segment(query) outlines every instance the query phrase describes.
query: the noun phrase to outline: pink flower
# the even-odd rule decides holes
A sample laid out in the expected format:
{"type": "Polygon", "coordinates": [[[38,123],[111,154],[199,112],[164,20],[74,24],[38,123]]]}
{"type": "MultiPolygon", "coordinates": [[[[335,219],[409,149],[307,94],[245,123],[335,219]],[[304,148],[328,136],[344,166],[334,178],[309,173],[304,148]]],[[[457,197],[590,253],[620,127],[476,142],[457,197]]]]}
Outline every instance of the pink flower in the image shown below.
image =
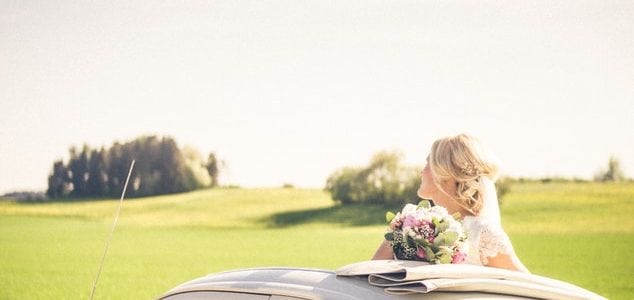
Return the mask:
{"type": "Polygon", "coordinates": [[[466,257],[466,253],[465,255],[464,253],[459,251],[455,253],[452,258],[452,264],[456,264],[460,263],[464,261],[466,257]]]}
{"type": "Polygon", "coordinates": [[[410,227],[410,228],[418,226],[419,223],[415,216],[411,215],[408,215],[403,222],[403,227],[410,227]]]}
{"type": "Polygon", "coordinates": [[[417,252],[416,253],[419,258],[425,258],[425,250],[422,248],[417,248],[417,252]]]}
{"type": "Polygon", "coordinates": [[[398,218],[394,218],[390,223],[389,225],[390,229],[394,231],[395,230],[401,226],[402,224],[401,220],[398,218]]]}

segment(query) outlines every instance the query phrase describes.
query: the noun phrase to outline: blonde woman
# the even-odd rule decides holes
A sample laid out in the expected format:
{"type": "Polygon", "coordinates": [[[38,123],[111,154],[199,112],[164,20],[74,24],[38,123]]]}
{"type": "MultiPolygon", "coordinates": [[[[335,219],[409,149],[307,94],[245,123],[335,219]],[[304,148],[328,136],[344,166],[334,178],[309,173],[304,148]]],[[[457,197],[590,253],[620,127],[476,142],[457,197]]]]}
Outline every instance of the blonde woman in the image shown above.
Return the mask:
{"type": "MultiPolygon", "coordinates": [[[[497,178],[498,166],[485,152],[477,139],[468,135],[460,135],[443,138],[434,142],[421,175],[421,183],[417,193],[420,198],[430,199],[437,205],[445,206],[450,214],[457,212],[463,217],[463,224],[468,234],[470,250],[467,256],[466,263],[507,269],[526,272],[528,271],[518,258],[507,235],[501,227],[498,203],[494,182],[497,178]]],[[[394,259],[394,255],[388,241],[383,241],[372,259],[394,259]]]]}

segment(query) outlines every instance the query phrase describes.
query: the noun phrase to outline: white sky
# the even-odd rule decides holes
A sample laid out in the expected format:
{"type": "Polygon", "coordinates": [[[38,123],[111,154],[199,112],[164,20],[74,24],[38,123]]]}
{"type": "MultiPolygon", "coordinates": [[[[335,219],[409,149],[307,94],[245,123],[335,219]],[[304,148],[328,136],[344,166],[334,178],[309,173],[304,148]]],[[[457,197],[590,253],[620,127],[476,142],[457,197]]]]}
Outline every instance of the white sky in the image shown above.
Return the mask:
{"type": "Polygon", "coordinates": [[[409,164],[422,164],[433,139],[464,131],[478,136],[500,157],[505,174],[516,176],[576,176],[588,178],[605,165],[610,154],[619,157],[628,176],[634,174],[634,1],[295,1],[101,1],[0,1],[0,193],[21,189],[44,189],[53,161],[66,156],[70,145],[108,146],[115,140],[126,141],[142,134],[167,134],[204,152],[214,151],[229,164],[221,182],[250,186],[276,186],[286,182],[305,187],[322,187],[328,175],[341,166],[366,164],[373,153],[385,149],[401,149],[409,164]]]}

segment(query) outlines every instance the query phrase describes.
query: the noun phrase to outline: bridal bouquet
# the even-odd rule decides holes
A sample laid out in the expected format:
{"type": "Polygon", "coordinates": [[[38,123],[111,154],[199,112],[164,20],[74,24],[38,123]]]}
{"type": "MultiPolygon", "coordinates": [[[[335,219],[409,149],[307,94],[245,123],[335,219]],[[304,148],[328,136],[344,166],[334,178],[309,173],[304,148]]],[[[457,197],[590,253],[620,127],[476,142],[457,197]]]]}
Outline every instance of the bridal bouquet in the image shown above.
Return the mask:
{"type": "Polygon", "coordinates": [[[450,215],[444,207],[438,206],[432,207],[428,200],[423,200],[418,205],[408,204],[398,213],[387,212],[386,217],[390,227],[385,235],[386,240],[390,242],[394,253],[397,259],[426,261],[432,263],[460,263],[464,260],[468,251],[467,235],[457,217],[450,215]]]}

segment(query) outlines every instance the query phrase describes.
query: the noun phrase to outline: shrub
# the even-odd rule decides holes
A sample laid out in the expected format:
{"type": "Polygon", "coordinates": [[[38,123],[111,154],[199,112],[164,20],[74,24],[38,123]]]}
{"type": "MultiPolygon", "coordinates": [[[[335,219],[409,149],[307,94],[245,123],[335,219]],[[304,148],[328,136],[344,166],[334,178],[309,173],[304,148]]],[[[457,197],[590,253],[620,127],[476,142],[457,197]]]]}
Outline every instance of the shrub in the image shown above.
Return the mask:
{"type": "Polygon", "coordinates": [[[394,152],[380,152],[374,155],[370,163],[367,167],[344,167],[334,172],[327,180],[325,190],[329,192],[333,200],[339,202],[344,205],[361,203],[395,205],[401,205],[410,202],[416,202],[417,199],[416,192],[420,182],[417,168],[403,166],[400,162],[402,154],[394,152]]]}
{"type": "Polygon", "coordinates": [[[508,177],[502,177],[497,180],[495,184],[498,200],[499,203],[502,204],[503,199],[505,195],[509,193],[511,190],[512,179],[508,177]]]}

